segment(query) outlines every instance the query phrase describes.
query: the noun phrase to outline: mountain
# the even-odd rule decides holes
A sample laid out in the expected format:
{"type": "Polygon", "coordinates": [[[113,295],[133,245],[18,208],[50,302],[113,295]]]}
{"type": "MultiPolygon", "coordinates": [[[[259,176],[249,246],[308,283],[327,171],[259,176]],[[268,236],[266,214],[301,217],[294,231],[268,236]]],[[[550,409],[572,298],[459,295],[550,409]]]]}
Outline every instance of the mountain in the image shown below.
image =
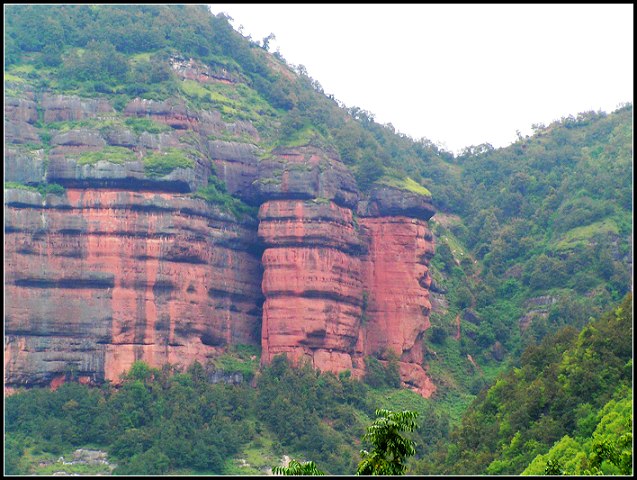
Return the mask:
{"type": "Polygon", "coordinates": [[[420,465],[420,473],[451,474],[483,474],[494,475],[545,474],[548,459],[552,462],[553,473],[579,475],[597,471],[604,474],[630,474],[632,467],[632,451],[630,434],[632,426],[632,295],[628,294],[618,306],[593,321],[579,332],[570,326],[544,338],[542,342],[526,349],[517,367],[502,374],[490,388],[482,390],[465,414],[461,422],[420,465]]]}
{"type": "Polygon", "coordinates": [[[157,367],[164,363],[206,363],[236,345],[260,345],[262,364],[283,353],[298,361],[306,359],[317,369],[363,376],[366,357],[374,356],[386,363],[396,354],[403,383],[429,397],[435,389],[424,369],[422,337],[429,325],[428,266],[434,248],[427,222],[434,212],[429,191],[409,178],[379,176],[372,182],[363,159],[355,176],[329,139],[326,121],[343,126],[354,119],[307,83],[308,79],[231,30],[225,18],[212,16],[202,7],[17,7],[9,12],[8,37],[16,42],[10,46],[5,121],[7,126],[5,203],[6,237],[5,384],[9,387],[58,384],[72,374],[85,383],[115,382],[138,359],[157,367]],[[206,28],[206,34],[195,37],[206,45],[194,48],[185,38],[172,39],[173,16],[189,29],[206,28]],[[140,40],[120,45],[118,21],[139,35],[156,35],[156,48],[140,40]],[[40,14],[54,19],[50,31],[45,26],[41,45],[25,31],[40,14]],[[307,123],[313,112],[327,116],[323,123],[307,123]],[[62,50],[49,59],[48,46],[62,44],[62,50]],[[61,27],[65,38],[45,43],[61,27]],[[291,92],[280,100],[278,84],[291,92]],[[276,83],[275,91],[260,82],[276,83]]]}
{"type": "MultiPolygon", "coordinates": [[[[471,146],[455,157],[424,138],[414,139],[376,122],[372,113],[325,95],[319,82],[262,44],[233,30],[226,17],[213,15],[202,5],[9,5],[5,10],[5,386],[9,445],[5,450],[15,471],[32,472],[40,451],[57,458],[69,448],[96,444],[119,462],[119,473],[262,473],[286,454],[315,461],[322,470],[342,475],[354,471],[361,435],[377,407],[419,411],[418,453],[408,473],[533,473],[546,467],[581,473],[562,452],[574,451],[596,469],[596,438],[623,431],[608,415],[625,414],[626,390],[613,391],[613,382],[626,383],[626,316],[615,309],[632,289],[632,104],[610,112],[586,112],[534,127],[534,134],[503,148],[471,146]],[[591,362],[587,355],[613,357],[613,369],[591,362]],[[540,384],[548,395],[536,397],[533,389],[540,384]],[[622,329],[614,331],[607,318],[616,318],[622,329]]],[[[607,444],[621,450],[626,445],[616,437],[607,444]]]]}

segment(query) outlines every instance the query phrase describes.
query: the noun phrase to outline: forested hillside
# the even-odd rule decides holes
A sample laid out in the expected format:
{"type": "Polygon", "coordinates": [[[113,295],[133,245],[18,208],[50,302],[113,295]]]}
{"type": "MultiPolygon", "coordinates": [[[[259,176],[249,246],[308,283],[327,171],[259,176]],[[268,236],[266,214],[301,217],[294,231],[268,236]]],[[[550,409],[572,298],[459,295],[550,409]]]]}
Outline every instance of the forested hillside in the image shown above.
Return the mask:
{"type": "MultiPolygon", "coordinates": [[[[516,359],[525,347],[540,341],[545,335],[567,325],[581,328],[593,316],[601,314],[609,305],[620,300],[632,287],[632,106],[628,105],[611,114],[589,112],[557,121],[548,126],[537,126],[534,136],[520,139],[508,148],[494,149],[487,145],[467,148],[464,154],[453,160],[459,172],[453,185],[466,201],[444,210],[432,219],[437,242],[433,288],[444,292],[447,300],[432,318],[433,344],[448,345],[444,338],[460,333],[462,350],[488,363],[509,353],[516,359]]],[[[430,188],[436,198],[436,186],[430,188]]]]}
{"type": "MultiPolygon", "coordinates": [[[[135,239],[152,230],[155,212],[175,211],[173,223],[195,231],[192,202],[206,202],[206,225],[224,249],[215,271],[224,282],[238,274],[223,267],[244,268],[243,291],[204,289],[204,300],[221,298],[213,308],[244,320],[234,343],[223,344],[222,334],[202,334],[202,343],[223,352],[208,365],[167,365],[160,369],[136,362],[120,386],[66,383],[55,391],[25,388],[6,398],[6,473],[53,473],[58,456],[86,446],[105,449],[121,474],[262,474],[286,455],[314,461],[321,470],[334,474],[353,474],[359,459],[360,439],[376,408],[419,411],[420,428],[413,435],[419,447],[406,473],[447,474],[596,473],[626,473],[632,409],[632,311],[633,107],[627,103],[613,112],[586,112],[563,117],[504,148],[470,146],[456,156],[424,138],[414,139],[378,122],[363,106],[349,106],[325,94],[318,79],[311,78],[303,65],[289,65],[280,53],[270,54],[267,40],[248,39],[233,29],[225,15],[212,15],[204,5],[10,5],[5,8],[5,176],[5,197],[18,195],[11,205],[70,210],[66,189],[85,188],[88,211],[100,203],[90,195],[97,188],[148,190],[163,188],[182,196],[174,208],[159,194],[152,201],[138,200],[126,208],[151,220],[123,221],[139,228],[121,234],[135,239]],[[291,196],[313,212],[306,225],[326,224],[349,230],[328,240],[360,264],[362,247],[347,235],[365,230],[362,211],[348,204],[354,191],[367,206],[384,186],[420,203],[415,206],[393,196],[395,218],[437,211],[429,221],[435,253],[420,286],[431,292],[430,327],[416,339],[425,356],[412,362],[425,370],[436,390],[429,399],[402,388],[397,358],[387,351],[365,356],[365,376],[357,380],[347,370],[338,375],[293,367],[281,358],[261,363],[260,334],[263,298],[261,288],[263,237],[257,242],[256,224],[280,219],[257,213],[264,199],[282,200],[290,178],[301,186],[291,196]],[[330,158],[311,165],[315,150],[330,158]],[[306,163],[291,163],[292,151],[306,163]],[[137,177],[119,180],[120,171],[137,177]]],[[[45,267],[35,280],[16,279],[17,287],[61,289],[69,279],[50,279],[45,267]]],[[[149,288],[145,274],[130,284],[159,298],[170,297],[172,285],[166,278],[149,288]]],[[[169,252],[192,269],[204,263],[187,242],[169,252]]],[[[47,238],[44,226],[18,244],[18,253],[33,256],[37,242],[47,238]]],[[[368,285],[363,285],[361,300],[346,299],[360,310],[359,324],[369,325],[368,285]]],[[[79,221],[63,220],[62,235],[88,237],[79,221]]],[[[106,289],[115,285],[110,277],[88,275],[84,283],[106,289]]],[[[29,317],[27,328],[46,330],[55,318],[39,322],[29,317]]],[[[135,247],[131,258],[143,263],[154,253],[135,247]]],[[[82,256],[72,241],[61,261],[82,256]]],[[[54,347],[45,342],[29,346],[33,353],[54,347]]],[[[64,379],[82,380],[71,366],[64,379]]],[[[123,204],[116,191],[110,210],[123,204]]],[[[279,212],[284,220],[293,217],[291,208],[279,212]]],[[[173,235],[172,224],[155,235],[173,235]]],[[[291,235],[285,241],[296,247],[301,240],[291,235]]],[[[312,342],[327,335],[318,329],[312,342]]],[[[322,296],[313,289],[307,298],[322,296]]]]}
{"type": "Polygon", "coordinates": [[[630,474],[632,466],[631,432],[632,428],[632,408],[626,407],[632,400],[632,295],[628,295],[618,307],[593,321],[580,331],[568,326],[544,338],[540,344],[528,347],[522,355],[518,366],[500,375],[493,385],[481,392],[463,416],[461,424],[452,431],[448,439],[439,443],[439,449],[418,466],[420,473],[439,474],[484,474],[497,475],[544,474],[547,466],[552,468],[551,473],[582,474],[599,470],[606,474],[630,474]]]}
{"type": "MultiPolygon", "coordinates": [[[[456,427],[450,429],[449,418],[433,401],[428,401],[414,393],[386,385],[396,381],[396,371],[377,369],[361,383],[346,375],[320,374],[310,367],[294,368],[281,356],[257,376],[255,385],[210,384],[200,363],[180,372],[172,368],[153,369],[140,362],[134,365],[120,388],[93,388],[70,382],[56,390],[34,389],[6,398],[6,474],[47,473],[66,468],[55,460],[81,446],[106,450],[117,474],[262,474],[270,467],[277,465],[283,455],[314,461],[327,474],[352,474],[360,458],[361,438],[377,407],[419,412],[416,432],[409,437],[416,441],[416,456],[408,462],[407,474],[543,474],[548,466],[552,473],[579,474],[598,471],[614,474],[630,474],[632,461],[632,296],[628,295],[620,305],[578,332],[569,326],[524,351],[519,366],[500,375],[494,385],[480,393],[456,427]]],[[[97,473],[84,467],[83,473],[97,473]]]]}

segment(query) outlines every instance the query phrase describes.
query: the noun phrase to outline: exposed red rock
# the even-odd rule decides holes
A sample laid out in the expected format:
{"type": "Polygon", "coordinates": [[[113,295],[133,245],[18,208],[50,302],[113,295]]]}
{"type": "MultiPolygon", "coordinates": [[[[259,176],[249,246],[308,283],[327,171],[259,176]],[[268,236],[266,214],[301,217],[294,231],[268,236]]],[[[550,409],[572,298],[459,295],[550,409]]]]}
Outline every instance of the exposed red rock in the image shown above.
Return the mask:
{"type": "MultiPolygon", "coordinates": [[[[434,214],[430,198],[384,185],[375,187],[366,200],[360,201],[356,182],[337,154],[314,146],[278,147],[267,155],[257,146],[258,134],[249,122],[224,123],[219,112],[190,110],[182,100],[151,101],[135,99],[126,106],[124,116],[150,118],[173,127],[170,131],[154,134],[129,130],[123,123],[108,129],[77,128],[55,134],[49,151],[28,149],[21,145],[40,141],[36,120],[40,107],[46,123],[113,115],[114,109],[106,101],[46,94],[36,102],[35,98],[14,99],[5,103],[5,125],[8,129],[5,164],[6,180],[30,184],[53,182],[67,187],[65,195],[47,195],[25,190],[5,189],[5,387],[50,383],[55,388],[71,375],[82,381],[119,380],[119,375],[139,359],[152,364],[202,362],[236,343],[261,344],[264,364],[282,352],[297,362],[307,358],[317,369],[336,372],[349,370],[359,378],[364,372],[364,355],[385,356],[390,349],[398,355],[402,383],[428,397],[435,389],[423,367],[423,334],[429,326],[429,260],[433,254],[433,241],[425,222],[434,214]],[[231,194],[260,207],[258,229],[256,220],[240,221],[197,199],[182,195],[206,186],[213,169],[231,194]],[[158,178],[147,176],[142,159],[146,152],[169,148],[196,148],[192,168],[178,168],[158,178]],[[78,162],[77,153],[102,150],[108,145],[129,148],[135,155],[123,164],[101,160],[91,165],[78,162]],[[240,143],[247,134],[255,143],[240,143]]],[[[185,63],[178,72],[185,78],[207,82],[202,66],[185,63]]]]}
{"type": "Polygon", "coordinates": [[[25,98],[5,97],[5,103],[4,107],[5,117],[17,122],[23,122],[32,124],[38,120],[38,116],[36,103],[32,100],[25,98]]]}
{"type": "Polygon", "coordinates": [[[136,360],[144,360],[157,367],[166,362],[187,365],[195,359],[203,362],[229,344],[259,344],[260,298],[260,260],[247,250],[256,239],[254,226],[238,224],[233,218],[218,214],[203,202],[167,193],[81,190],[68,189],[65,198],[49,195],[45,202],[36,192],[12,190],[5,207],[5,271],[5,380],[13,385],[49,382],[73,365],[78,374],[99,381],[106,379],[115,381],[136,360]]]}
{"type": "Polygon", "coordinates": [[[44,94],[41,101],[41,106],[44,110],[43,115],[44,122],[72,121],[95,117],[102,114],[111,114],[115,112],[113,108],[107,100],[101,99],[92,99],[82,98],[75,96],[44,94]]]}
{"type": "Polygon", "coordinates": [[[262,258],[264,271],[262,288],[264,296],[262,335],[262,361],[267,363],[276,355],[283,353],[296,362],[306,357],[315,368],[326,371],[360,370],[360,353],[357,349],[361,316],[362,292],[360,258],[352,251],[362,248],[353,226],[352,212],[331,202],[319,203],[309,200],[280,200],[263,203],[260,210],[259,238],[267,245],[262,258]]]}
{"type": "Polygon", "coordinates": [[[187,79],[196,81],[200,83],[210,83],[217,82],[227,84],[237,83],[235,77],[223,68],[212,69],[208,66],[191,58],[187,59],[179,56],[175,56],[170,59],[170,64],[174,71],[181,77],[187,79]]]}
{"type": "Polygon", "coordinates": [[[435,389],[422,367],[423,355],[423,334],[430,327],[429,318],[431,307],[428,288],[431,281],[428,269],[429,260],[433,254],[432,238],[425,221],[406,217],[360,218],[361,233],[369,239],[369,251],[363,258],[363,282],[367,298],[366,314],[367,321],[364,328],[364,342],[365,354],[384,356],[389,350],[398,355],[401,379],[407,385],[414,388],[425,396],[430,396],[435,389]]]}

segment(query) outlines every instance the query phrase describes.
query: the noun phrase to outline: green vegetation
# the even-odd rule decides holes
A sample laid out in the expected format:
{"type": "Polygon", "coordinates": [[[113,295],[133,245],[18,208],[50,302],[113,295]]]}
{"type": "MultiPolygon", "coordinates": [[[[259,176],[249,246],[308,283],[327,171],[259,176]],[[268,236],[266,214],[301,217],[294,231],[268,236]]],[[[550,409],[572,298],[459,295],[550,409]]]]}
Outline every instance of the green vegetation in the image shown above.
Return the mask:
{"type": "Polygon", "coordinates": [[[101,150],[84,152],[76,157],[78,165],[92,165],[100,161],[107,161],[111,163],[120,164],[127,162],[134,161],[137,159],[134,152],[128,148],[111,146],[107,146],[101,150]]]}
{"type": "Polygon", "coordinates": [[[632,475],[632,428],[633,424],[632,389],[624,388],[617,391],[613,398],[600,410],[596,414],[592,413],[581,419],[581,423],[587,425],[587,429],[580,429],[581,436],[573,439],[567,434],[554,444],[548,453],[537,456],[522,473],[522,475],[539,475],[546,474],[569,475],[632,475]],[[590,426],[594,427],[592,435],[586,436],[590,426]]]}
{"type": "Polygon", "coordinates": [[[126,118],[124,122],[125,125],[132,130],[135,134],[139,134],[145,132],[155,134],[166,132],[172,129],[168,126],[160,123],[146,118],[126,118]]]}
{"type": "MultiPolygon", "coordinates": [[[[401,475],[405,473],[406,467],[405,460],[416,453],[414,441],[402,436],[401,431],[412,432],[417,428],[415,420],[418,416],[417,412],[403,410],[396,412],[384,409],[377,409],[375,413],[377,418],[371,426],[367,427],[367,431],[363,436],[363,440],[368,441],[372,446],[372,451],[361,450],[362,459],[357,468],[356,475],[401,475]]],[[[301,463],[292,459],[287,467],[276,466],[272,468],[274,474],[293,475],[324,475],[312,461],[301,463]]]]}
{"type": "Polygon", "coordinates": [[[54,183],[43,184],[39,184],[36,186],[26,185],[15,182],[4,182],[4,189],[18,189],[37,192],[44,196],[48,194],[60,195],[64,195],[66,192],[65,188],[61,185],[54,183]]]}
{"type": "Polygon", "coordinates": [[[161,177],[167,175],[177,168],[194,168],[194,161],[189,157],[185,151],[175,148],[169,148],[164,151],[152,152],[146,154],[143,158],[144,170],[147,176],[154,178],[161,177]]]}
{"type": "MultiPolygon", "coordinates": [[[[431,223],[437,251],[429,267],[438,301],[424,340],[426,369],[438,388],[431,402],[395,388],[399,383],[393,361],[368,357],[364,383],[280,367],[259,376],[252,358],[236,350],[216,359],[216,367],[253,378],[282,411],[301,412],[306,423],[285,418],[264,418],[249,409],[241,428],[246,435],[229,439],[223,458],[208,463],[197,454],[183,453],[192,464],[176,460],[178,453],[155,443],[156,430],[130,433],[136,453],[122,455],[121,472],[261,472],[255,467],[270,464],[264,458],[289,452],[311,458],[331,473],[354,471],[358,438],[377,406],[411,405],[427,425],[410,462],[410,471],[441,472],[520,473],[536,456],[533,473],[548,467],[551,472],[622,471],[625,438],[596,441],[592,436],[612,391],[597,399],[598,384],[587,398],[573,382],[563,385],[551,375],[559,363],[550,348],[573,348],[574,334],[630,292],[632,269],[632,104],[628,104],[611,113],[587,112],[535,128],[535,134],[498,150],[487,144],[468,147],[456,157],[424,138],[414,139],[374,120],[374,114],[354,105],[349,107],[325,95],[321,86],[302,66],[292,67],[279,54],[269,55],[261,44],[234,31],[225,15],[212,16],[205,5],[8,5],[5,14],[5,97],[26,98],[26,92],[75,95],[109,100],[117,112],[78,120],[45,123],[41,104],[35,126],[42,142],[10,146],[21,153],[42,148],[46,163],[54,134],[76,129],[93,129],[104,135],[122,127],[139,134],[171,132],[172,128],[147,118],[127,118],[122,109],[134,98],[175,101],[195,116],[211,112],[230,124],[200,134],[179,136],[189,150],[171,148],[142,157],[147,175],[157,179],[179,168],[193,168],[195,156],[206,156],[208,139],[251,142],[268,153],[278,146],[316,145],[339,157],[352,173],[364,198],[375,185],[387,185],[429,197],[438,212],[431,223]],[[169,63],[175,57],[193,60],[232,81],[199,82],[179,79],[169,63]],[[446,445],[451,427],[467,434],[443,456],[435,443],[446,445]],[[533,349],[546,349],[547,365],[531,367],[525,363],[533,349]],[[579,470],[558,452],[548,453],[550,445],[578,453],[579,470]],[[235,453],[253,457],[247,471],[233,463],[235,453]],[[557,397],[574,408],[564,419],[556,415],[567,408],[553,403],[557,397]],[[534,378],[534,369],[546,368],[551,384],[534,378]],[[303,405],[280,380],[302,392],[303,405]],[[512,398],[521,402],[520,414],[512,414],[512,398]],[[357,391],[358,400],[343,391],[357,391]]],[[[191,194],[237,217],[256,216],[256,210],[229,194],[220,180],[212,174],[206,186],[191,194]]],[[[119,163],[135,160],[133,150],[113,146],[76,155],[80,165],[102,160],[119,163]]],[[[50,434],[35,428],[35,437],[9,434],[10,453],[25,452],[23,459],[39,448],[52,449],[55,441],[33,439],[50,434]]],[[[8,182],[5,187],[64,195],[64,187],[52,184],[24,185],[8,182]]],[[[36,409],[23,414],[42,420],[52,433],[59,425],[36,409]]],[[[182,437],[164,410],[151,421],[165,421],[182,437]]],[[[222,424],[236,426],[231,413],[221,412],[222,424]]],[[[590,361],[584,354],[570,358],[571,366],[590,361]]],[[[207,441],[208,432],[186,446],[192,449],[207,441]]],[[[586,385],[594,382],[579,371],[578,381],[586,385]]],[[[261,393],[241,393],[254,403],[261,393]]],[[[186,381],[182,371],[167,383],[186,381]]],[[[119,433],[111,433],[104,446],[117,441],[119,433]]],[[[257,182],[279,183],[277,175],[257,182]]],[[[600,373],[605,390],[609,381],[600,373]]]]}
{"type": "Polygon", "coordinates": [[[416,421],[417,413],[410,411],[393,412],[385,409],[378,409],[375,413],[377,418],[372,425],[368,427],[363,439],[369,441],[372,446],[372,451],[361,450],[362,459],[357,468],[357,475],[401,475],[405,473],[406,467],[406,459],[416,453],[414,441],[402,436],[401,432],[412,432],[417,428],[416,421]]]}
{"type": "Polygon", "coordinates": [[[185,371],[167,365],[159,370],[137,362],[125,376],[121,388],[92,388],[69,382],[54,392],[35,388],[6,398],[6,455],[11,472],[35,472],[35,458],[51,458],[86,444],[107,451],[119,474],[263,473],[261,469],[284,454],[313,461],[328,474],[353,473],[360,461],[359,448],[367,449],[370,468],[391,464],[409,474],[516,474],[544,469],[547,462],[564,472],[586,470],[613,473],[625,472],[632,452],[630,448],[632,344],[628,332],[632,323],[632,297],[628,298],[619,306],[578,333],[570,326],[525,351],[519,366],[500,375],[492,387],[481,391],[458,425],[452,426],[444,402],[427,400],[413,392],[389,387],[373,388],[344,374],[319,373],[307,365],[292,367],[284,356],[277,357],[254,378],[256,386],[207,383],[208,371],[236,372],[258,359],[255,347],[238,346],[207,368],[195,363],[185,371]],[[367,435],[372,450],[359,442],[369,424],[398,428],[387,414],[372,422],[375,410],[412,411],[398,454],[373,461],[379,443],[367,435]],[[240,457],[248,466],[242,469],[237,462],[240,457]]]}
{"type": "Polygon", "coordinates": [[[193,197],[200,198],[213,205],[216,205],[229,212],[238,219],[246,215],[254,217],[257,213],[255,208],[248,205],[239,199],[227,193],[225,185],[217,176],[210,176],[208,180],[208,185],[199,189],[193,193],[193,197]]]}
{"type": "Polygon", "coordinates": [[[531,464],[529,472],[536,472],[546,466],[546,460],[559,460],[561,468],[575,468],[565,450],[575,448],[583,453],[578,473],[602,464],[602,471],[616,473],[625,466],[627,456],[626,423],[632,414],[619,399],[632,398],[632,334],[632,296],[628,295],[618,307],[588,325],[578,333],[571,327],[566,327],[554,335],[546,336],[540,344],[529,347],[522,355],[519,366],[503,373],[490,388],[482,390],[464,415],[461,424],[453,429],[448,442],[440,442],[439,449],[417,468],[420,473],[513,475],[520,474],[531,464]],[[614,405],[620,405],[623,413],[601,420],[614,405]],[[603,454],[613,461],[608,465],[598,458],[603,454]],[[549,450],[557,441],[556,450],[552,455],[549,450]],[[614,397],[618,402],[605,406],[614,397]],[[605,426],[616,421],[616,427],[605,426]]]}
{"type": "Polygon", "coordinates": [[[251,381],[254,377],[259,367],[260,352],[258,348],[250,345],[235,345],[229,348],[229,352],[215,358],[212,362],[218,370],[228,373],[240,373],[243,377],[245,381],[251,381]]]}
{"type": "Polygon", "coordinates": [[[292,459],[286,467],[279,466],[275,466],[272,468],[273,474],[278,475],[324,475],[324,472],[320,471],[315,464],[311,461],[300,463],[296,460],[292,459]]]}
{"type": "MultiPolygon", "coordinates": [[[[114,474],[193,474],[264,473],[260,470],[275,454],[279,459],[284,453],[299,458],[312,458],[328,474],[354,473],[359,457],[357,446],[374,412],[372,402],[388,399],[389,390],[374,390],[344,374],[319,373],[307,365],[293,368],[283,356],[278,357],[255,378],[256,388],[245,383],[238,385],[208,383],[208,375],[222,367],[226,373],[236,372],[236,364],[258,361],[258,350],[250,346],[238,346],[206,368],[196,362],[185,371],[169,364],[157,370],[137,361],[123,377],[123,383],[118,389],[106,384],[100,388],[91,388],[74,382],[66,383],[55,391],[37,388],[19,392],[6,399],[6,455],[9,467],[7,473],[35,473],[39,459],[47,458],[53,460],[77,447],[91,446],[108,452],[110,462],[117,465],[114,474]],[[235,461],[242,457],[250,467],[241,468],[235,461]]],[[[420,412],[427,401],[409,391],[413,397],[410,401],[420,412]]],[[[418,436],[415,443],[424,444],[418,436]]]]}
{"type": "Polygon", "coordinates": [[[431,192],[410,178],[382,177],[377,183],[384,185],[386,185],[403,190],[404,190],[424,196],[431,197],[431,192]]]}
{"type": "Polygon", "coordinates": [[[33,186],[21,184],[16,182],[4,182],[4,188],[7,189],[17,189],[31,191],[37,191],[37,188],[33,186]]]}
{"type": "Polygon", "coordinates": [[[367,356],[365,359],[365,363],[366,371],[364,381],[369,385],[376,388],[389,387],[397,388],[400,387],[400,380],[397,355],[392,351],[388,356],[388,360],[382,363],[375,356],[367,356]]]}

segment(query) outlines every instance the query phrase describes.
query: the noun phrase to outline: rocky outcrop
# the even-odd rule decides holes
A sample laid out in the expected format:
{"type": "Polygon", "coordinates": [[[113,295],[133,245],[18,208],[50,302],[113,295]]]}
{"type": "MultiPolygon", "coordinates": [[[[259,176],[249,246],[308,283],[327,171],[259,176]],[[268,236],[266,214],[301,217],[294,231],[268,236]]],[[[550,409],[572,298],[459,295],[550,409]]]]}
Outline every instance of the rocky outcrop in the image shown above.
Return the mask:
{"type": "Polygon", "coordinates": [[[29,144],[27,143],[37,144],[41,143],[37,130],[31,125],[25,122],[9,121],[5,121],[4,125],[5,129],[5,142],[9,144],[29,144]]]}
{"type": "Polygon", "coordinates": [[[196,359],[203,363],[229,344],[259,344],[261,310],[260,263],[255,251],[256,223],[242,223],[199,200],[168,193],[68,189],[65,195],[49,195],[44,199],[39,193],[20,190],[5,190],[5,381],[13,386],[48,383],[69,371],[97,382],[107,379],[113,381],[136,360],[144,360],[153,365],[169,362],[187,365],[196,359]]]}
{"type": "Polygon", "coordinates": [[[207,145],[207,153],[214,166],[216,176],[223,181],[228,192],[252,204],[257,204],[257,190],[252,186],[257,179],[260,151],[258,147],[252,144],[215,140],[210,140],[207,145]]]}
{"type": "Polygon", "coordinates": [[[38,120],[38,116],[36,104],[32,99],[27,98],[5,97],[5,106],[4,104],[5,119],[8,118],[13,121],[33,124],[38,120]]]}
{"type": "MultiPolygon", "coordinates": [[[[317,146],[279,147],[266,153],[259,146],[257,130],[248,122],[224,123],[219,112],[194,110],[178,99],[159,101],[134,99],[118,114],[107,101],[49,94],[25,96],[5,103],[5,123],[9,131],[5,153],[5,180],[34,186],[45,182],[63,185],[66,193],[46,196],[27,189],[5,189],[5,386],[49,384],[54,387],[71,377],[86,383],[114,381],[137,359],[158,366],[166,362],[186,365],[197,359],[203,363],[235,344],[261,345],[263,364],[284,353],[297,362],[306,360],[319,370],[363,375],[367,354],[384,361],[397,354],[402,383],[427,397],[435,390],[423,367],[423,336],[429,325],[430,300],[428,267],[434,244],[426,223],[434,212],[429,197],[379,184],[362,200],[354,178],[335,152],[317,146]],[[258,218],[234,216],[191,195],[207,185],[215,174],[228,193],[259,209],[258,218]],[[157,171],[148,170],[147,156],[168,152],[180,151],[192,165],[157,171]],[[37,114],[44,123],[89,120],[80,124],[60,124],[41,134],[37,114]],[[166,126],[139,132],[145,122],[129,122],[129,118],[150,119],[166,126]]],[[[181,63],[172,67],[186,80],[222,81],[200,65],[181,63]]]]}
{"type": "Polygon", "coordinates": [[[24,98],[6,97],[4,110],[5,114],[4,120],[5,140],[5,144],[25,144],[29,143],[40,144],[40,138],[35,127],[33,125],[38,119],[36,103],[32,99],[24,98]]]}
{"type": "Polygon", "coordinates": [[[283,353],[298,361],[305,358],[316,368],[338,372],[348,370],[359,376],[363,374],[365,354],[388,360],[391,351],[398,356],[402,382],[427,397],[436,390],[423,368],[423,334],[429,326],[430,309],[428,263],[433,254],[433,238],[425,223],[434,213],[429,199],[388,187],[375,189],[368,200],[355,204],[357,193],[351,176],[337,160],[313,147],[282,149],[259,163],[259,192],[266,198],[259,212],[259,237],[265,245],[262,261],[264,269],[263,288],[264,296],[262,342],[264,362],[269,362],[273,356],[283,353]],[[352,210],[355,205],[362,216],[355,222],[352,210]]]}
{"type": "Polygon", "coordinates": [[[363,330],[365,354],[387,359],[390,352],[398,355],[401,380],[427,397],[436,389],[422,368],[423,356],[423,335],[430,325],[429,318],[431,307],[428,288],[431,280],[428,270],[429,261],[433,254],[432,237],[424,220],[394,216],[388,217],[369,217],[360,219],[361,233],[369,242],[369,250],[362,260],[363,282],[367,299],[365,315],[367,320],[363,330]]]}
{"type": "Polygon", "coordinates": [[[4,168],[5,180],[25,184],[34,184],[43,183],[46,179],[46,156],[44,150],[28,150],[11,147],[5,147],[4,168]]]}
{"type": "Polygon", "coordinates": [[[155,178],[149,178],[142,160],[131,161],[120,164],[104,160],[99,161],[93,164],[81,164],[77,159],[64,156],[52,156],[49,161],[47,180],[52,183],[56,183],[73,188],[125,188],[133,191],[140,190],[147,190],[181,192],[191,192],[207,184],[207,179],[210,169],[208,165],[194,159],[194,168],[176,168],[172,171],[162,176],[155,178]]]}
{"type": "Polygon", "coordinates": [[[57,95],[51,95],[46,93],[42,96],[41,105],[43,112],[43,121],[47,123],[51,122],[70,121],[75,121],[89,118],[93,118],[105,114],[114,114],[115,111],[108,101],[104,99],[93,99],[81,98],[77,96],[57,95]]]}
{"type": "Polygon", "coordinates": [[[358,206],[358,213],[362,216],[368,217],[389,216],[403,216],[417,218],[424,220],[429,220],[435,212],[430,197],[405,190],[387,186],[380,185],[373,188],[370,193],[369,200],[360,202],[358,206]]]}
{"type": "Polygon", "coordinates": [[[337,204],[351,209],[356,207],[358,200],[358,192],[355,181],[350,172],[334,155],[315,147],[306,146],[295,148],[287,148],[281,147],[274,150],[271,155],[261,158],[258,165],[258,178],[255,184],[260,195],[260,201],[266,201],[276,199],[315,199],[332,200],[337,204]]]}
{"type": "Polygon", "coordinates": [[[283,353],[295,361],[306,359],[317,369],[337,372],[348,370],[361,373],[361,353],[358,344],[362,306],[362,284],[360,262],[357,254],[363,246],[355,229],[351,207],[356,204],[357,196],[354,179],[344,166],[335,158],[317,148],[316,147],[281,148],[259,161],[257,186],[262,203],[259,213],[259,236],[265,247],[262,259],[264,270],[262,290],[264,294],[262,337],[262,361],[267,363],[276,355],[283,353]]]}
{"type": "Polygon", "coordinates": [[[548,317],[551,306],[557,302],[557,298],[549,295],[545,296],[534,297],[527,300],[524,305],[526,311],[518,321],[520,330],[523,332],[528,329],[533,322],[538,319],[545,319],[548,317]]]}
{"type": "Polygon", "coordinates": [[[170,64],[175,73],[182,78],[196,81],[200,83],[212,83],[216,82],[228,84],[236,83],[239,79],[236,75],[229,72],[224,68],[213,68],[191,58],[187,58],[180,56],[174,56],[170,58],[170,64]]]}

